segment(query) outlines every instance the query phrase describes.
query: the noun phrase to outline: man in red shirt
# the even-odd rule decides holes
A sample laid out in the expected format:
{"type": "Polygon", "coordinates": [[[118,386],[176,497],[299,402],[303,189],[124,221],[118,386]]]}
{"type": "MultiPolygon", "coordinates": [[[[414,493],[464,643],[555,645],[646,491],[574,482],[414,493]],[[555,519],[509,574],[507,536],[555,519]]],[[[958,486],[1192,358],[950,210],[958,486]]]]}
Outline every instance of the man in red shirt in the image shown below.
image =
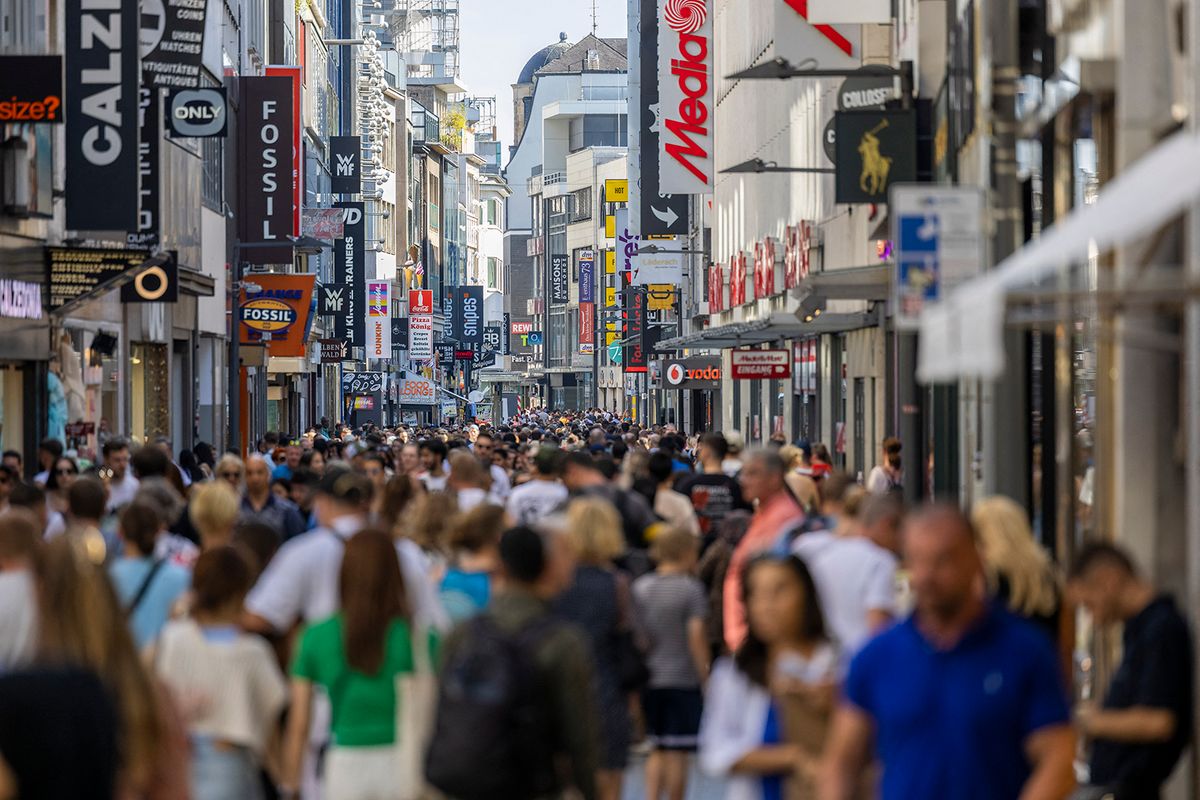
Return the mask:
{"type": "Polygon", "coordinates": [[[745,536],[734,551],[724,582],[724,635],[727,647],[735,653],[747,634],[747,626],[742,594],[742,574],[746,564],[757,554],[773,548],[785,533],[803,521],[804,513],[788,489],[785,481],[786,465],[777,451],[754,451],[746,459],[739,477],[743,496],[747,502],[756,502],[756,511],[745,536]]]}

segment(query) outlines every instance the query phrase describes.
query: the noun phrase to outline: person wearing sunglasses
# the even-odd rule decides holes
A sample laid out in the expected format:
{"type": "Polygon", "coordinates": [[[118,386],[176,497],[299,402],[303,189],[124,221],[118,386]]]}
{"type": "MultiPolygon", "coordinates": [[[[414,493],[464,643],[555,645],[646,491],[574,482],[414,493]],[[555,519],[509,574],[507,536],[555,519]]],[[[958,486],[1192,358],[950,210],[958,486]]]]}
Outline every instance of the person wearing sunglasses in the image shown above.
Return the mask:
{"type": "Polygon", "coordinates": [[[65,516],[69,510],[68,491],[79,475],[78,465],[73,458],[64,456],[58,458],[50,470],[46,485],[48,521],[46,532],[47,537],[53,537],[63,532],[66,527],[65,516]]]}

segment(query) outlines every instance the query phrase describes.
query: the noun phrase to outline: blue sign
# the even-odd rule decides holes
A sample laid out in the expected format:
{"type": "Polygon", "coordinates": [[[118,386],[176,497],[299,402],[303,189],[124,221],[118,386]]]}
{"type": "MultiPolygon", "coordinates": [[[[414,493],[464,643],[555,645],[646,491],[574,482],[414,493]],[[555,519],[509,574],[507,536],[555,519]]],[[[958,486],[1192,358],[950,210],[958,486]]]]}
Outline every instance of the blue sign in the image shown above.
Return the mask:
{"type": "Polygon", "coordinates": [[[543,332],[539,331],[533,331],[526,335],[527,344],[531,346],[538,346],[544,344],[544,339],[543,332]]]}

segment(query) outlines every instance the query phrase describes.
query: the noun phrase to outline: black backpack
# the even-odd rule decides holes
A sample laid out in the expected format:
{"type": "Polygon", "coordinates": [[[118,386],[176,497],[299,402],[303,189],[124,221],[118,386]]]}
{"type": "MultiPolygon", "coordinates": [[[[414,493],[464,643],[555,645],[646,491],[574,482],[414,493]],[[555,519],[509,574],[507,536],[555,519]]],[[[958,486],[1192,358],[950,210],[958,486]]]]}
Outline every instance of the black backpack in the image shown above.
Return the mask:
{"type": "Polygon", "coordinates": [[[560,623],[550,618],[542,619],[515,633],[503,631],[487,613],[469,619],[462,642],[443,665],[433,734],[425,763],[426,778],[432,786],[456,800],[522,800],[553,795],[559,788],[554,766],[554,731],[541,700],[543,695],[535,653],[546,633],[560,623]]]}

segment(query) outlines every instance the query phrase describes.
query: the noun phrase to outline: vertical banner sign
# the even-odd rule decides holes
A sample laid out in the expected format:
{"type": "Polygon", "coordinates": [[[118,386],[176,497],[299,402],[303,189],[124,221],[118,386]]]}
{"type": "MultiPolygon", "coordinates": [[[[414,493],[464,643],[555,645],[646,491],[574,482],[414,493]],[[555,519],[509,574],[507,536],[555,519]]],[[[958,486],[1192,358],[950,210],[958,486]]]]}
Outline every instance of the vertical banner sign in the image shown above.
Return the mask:
{"type": "Polygon", "coordinates": [[[478,350],[482,342],[484,322],[483,315],[483,286],[463,286],[456,289],[457,295],[457,304],[460,323],[458,330],[460,342],[464,349],[469,347],[478,350]]]}
{"type": "MultiPolygon", "coordinates": [[[[290,81],[292,101],[291,111],[292,117],[291,156],[290,162],[291,166],[292,227],[291,236],[301,236],[301,214],[303,195],[303,173],[301,135],[301,92],[302,68],[298,66],[268,66],[264,72],[269,76],[285,77],[290,81]]],[[[283,151],[283,163],[288,164],[286,147],[283,151]]]]}
{"type": "Polygon", "coordinates": [[[136,231],[138,224],[138,111],[139,105],[138,32],[139,0],[111,0],[101,3],[78,0],[66,0],[64,11],[66,122],[65,171],[66,178],[65,225],[72,230],[136,231]]]}
{"type": "Polygon", "coordinates": [[[712,0],[660,0],[658,77],[660,112],[662,119],[659,136],[662,152],[658,155],[659,171],[659,191],[668,194],[707,194],[713,191],[713,81],[710,74],[713,62],[712,43],[712,23],[709,5],[712,0]]]}
{"type": "Polygon", "coordinates": [[[549,259],[551,295],[550,304],[565,304],[569,302],[569,288],[568,284],[569,256],[565,254],[552,254],[549,259]]]}
{"type": "Polygon", "coordinates": [[[580,252],[578,268],[579,282],[579,303],[595,303],[595,254],[593,250],[587,249],[580,252]]]}
{"type": "Polygon", "coordinates": [[[240,79],[242,92],[240,112],[241,133],[238,157],[242,192],[238,235],[241,243],[255,245],[278,243],[279,247],[249,247],[241,251],[241,261],[254,264],[292,263],[293,249],[290,241],[292,197],[288,155],[293,137],[292,88],[288,77],[246,77],[240,79]]]}
{"type": "Polygon", "coordinates": [[[433,301],[432,290],[410,290],[408,304],[409,358],[415,361],[428,361],[433,359],[433,301]]]}
{"type": "Polygon", "coordinates": [[[334,278],[337,283],[346,285],[350,288],[346,295],[346,307],[343,314],[335,317],[335,337],[348,342],[351,347],[365,346],[360,324],[364,311],[365,291],[365,254],[364,250],[365,226],[364,204],[360,202],[335,203],[335,207],[344,209],[343,238],[334,240],[334,278]]]}
{"type": "Polygon", "coordinates": [[[584,354],[591,354],[595,352],[595,302],[580,302],[579,307],[579,353],[584,354]]]}
{"type": "Polygon", "coordinates": [[[624,328],[624,350],[623,363],[625,373],[647,373],[648,365],[644,341],[646,326],[646,293],[635,287],[627,287],[623,290],[624,328]]]}
{"type": "MultiPolygon", "coordinates": [[[[670,134],[662,124],[669,116],[665,103],[660,105],[659,76],[660,52],[659,48],[660,0],[639,0],[641,23],[638,65],[640,70],[639,97],[642,117],[638,135],[640,142],[639,182],[634,192],[640,205],[640,219],[631,219],[632,227],[644,235],[686,235],[688,231],[688,212],[689,200],[686,195],[663,194],[660,182],[661,139],[670,134]],[[657,119],[653,118],[653,109],[658,111],[657,119]]],[[[669,64],[675,50],[662,52],[662,58],[669,64]]]]}
{"type": "Polygon", "coordinates": [[[146,85],[154,87],[197,88],[200,84],[200,71],[202,64],[206,3],[201,0],[142,0],[140,14],[140,43],[143,73],[146,85]]]}
{"type": "Polygon", "coordinates": [[[143,247],[151,250],[159,244],[160,196],[160,116],[158,90],[144,86],[139,89],[139,115],[140,137],[138,149],[139,197],[138,225],[126,235],[127,244],[132,247],[143,247]]]}
{"type": "Polygon", "coordinates": [[[511,321],[511,313],[505,312],[502,318],[502,323],[500,343],[500,351],[501,355],[509,355],[511,351],[510,343],[511,321]]]}
{"type": "Polygon", "coordinates": [[[335,136],[330,138],[330,165],[332,167],[331,188],[332,193],[355,194],[361,193],[361,138],[357,136],[335,136]]]}
{"type": "Polygon", "coordinates": [[[457,341],[460,335],[461,321],[458,313],[459,287],[447,287],[442,299],[443,329],[442,339],[452,341],[457,341]]]}
{"type": "Polygon", "coordinates": [[[366,343],[366,358],[384,359],[391,357],[391,324],[389,302],[390,284],[386,282],[373,282],[367,282],[366,343]]]}

